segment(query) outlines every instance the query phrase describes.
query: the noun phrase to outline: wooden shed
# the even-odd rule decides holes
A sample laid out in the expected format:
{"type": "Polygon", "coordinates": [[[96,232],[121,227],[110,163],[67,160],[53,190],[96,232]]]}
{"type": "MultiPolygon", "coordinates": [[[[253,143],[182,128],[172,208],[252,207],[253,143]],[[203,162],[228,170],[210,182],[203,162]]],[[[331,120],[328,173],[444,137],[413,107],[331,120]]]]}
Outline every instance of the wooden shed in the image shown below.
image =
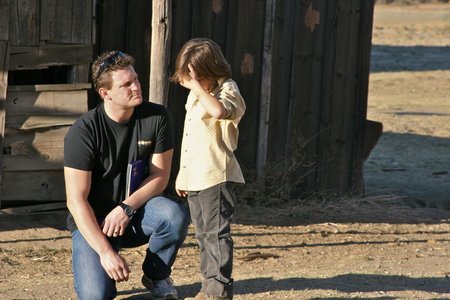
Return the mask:
{"type": "Polygon", "coordinates": [[[172,113],[176,139],[180,142],[184,118],[184,102],[188,91],[178,86],[170,85],[167,91],[156,90],[167,85],[167,77],[173,72],[175,57],[183,44],[191,38],[203,36],[215,40],[221,47],[233,70],[233,76],[240,88],[247,105],[247,111],[240,125],[240,137],[237,157],[246,170],[263,170],[266,165],[283,161],[289,163],[300,151],[305,164],[289,175],[294,178],[303,177],[296,193],[311,192],[330,192],[338,194],[363,193],[363,162],[381,134],[381,124],[366,120],[367,101],[374,0],[228,0],[162,0],[146,1],[132,0],[125,3],[102,1],[98,14],[98,50],[123,49],[137,58],[139,72],[144,93],[152,101],[166,104],[172,113]],[[156,68],[160,77],[150,74],[156,68]]]}
{"type": "Polygon", "coordinates": [[[171,112],[175,132],[176,148],[173,174],[177,171],[177,159],[184,119],[184,102],[188,92],[181,87],[168,84],[167,79],[174,67],[175,56],[186,41],[194,37],[209,37],[220,45],[233,70],[233,78],[237,81],[247,105],[247,111],[240,125],[240,137],[237,157],[247,172],[257,171],[261,174],[266,166],[278,162],[288,162],[301,152],[305,163],[289,175],[293,178],[302,177],[296,193],[323,191],[339,194],[363,192],[363,162],[381,131],[380,125],[366,120],[368,84],[374,0],[140,0],[118,1],[96,0],[0,0],[0,59],[1,75],[0,95],[4,124],[1,184],[1,201],[64,201],[62,170],[62,137],[74,118],[87,109],[88,102],[96,104],[95,93],[89,99],[88,66],[93,57],[106,50],[120,49],[134,56],[144,95],[151,101],[165,104],[171,112]],[[45,78],[53,78],[55,82],[37,82],[44,71],[45,78]]]}
{"type": "Polygon", "coordinates": [[[88,92],[91,88],[88,78],[89,64],[92,60],[93,52],[92,34],[93,30],[93,0],[0,0],[0,124],[2,151],[0,157],[1,206],[18,206],[27,204],[64,201],[65,196],[62,164],[63,158],[63,138],[67,130],[77,117],[88,109],[88,92]]]}

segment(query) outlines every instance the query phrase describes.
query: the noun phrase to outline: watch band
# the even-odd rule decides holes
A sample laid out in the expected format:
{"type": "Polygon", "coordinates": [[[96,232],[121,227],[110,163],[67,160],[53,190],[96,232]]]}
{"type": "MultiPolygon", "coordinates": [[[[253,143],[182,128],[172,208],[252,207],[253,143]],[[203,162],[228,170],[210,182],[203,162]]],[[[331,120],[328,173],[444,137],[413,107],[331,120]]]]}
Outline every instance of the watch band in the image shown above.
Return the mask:
{"type": "Polygon", "coordinates": [[[120,203],[119,205],[123,210],[128,217],[130,218],[134,217],[133,216],[136,212],[132,207],[124,203],[120,203]]]}

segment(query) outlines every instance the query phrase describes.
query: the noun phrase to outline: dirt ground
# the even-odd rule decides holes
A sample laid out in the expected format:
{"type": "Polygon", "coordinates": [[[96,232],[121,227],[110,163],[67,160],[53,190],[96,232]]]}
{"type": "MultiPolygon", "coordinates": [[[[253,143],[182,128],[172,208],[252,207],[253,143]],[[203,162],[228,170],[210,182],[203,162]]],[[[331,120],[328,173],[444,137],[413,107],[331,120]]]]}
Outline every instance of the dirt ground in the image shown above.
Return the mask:
{"type": "MultiPolygon", "coordinates": [[[[450,151],[450,27],[450,7],[447,3],[432,5],[376,5],[370,83],[368,119],[383,122],[384,133],[366,163],[365,177],[366,197],[296,204],[277,209],[239,207],[233,228],[235,244],[235,299],[450,299],[450,151]]],[[[72,285],[70,236],[64,227],[65,212],[17,216],[0,215],[0,299],[75,299],[72,285]]],[[[181,249],[172,274],[181,297],[194,295],[199,289],[198,249],[191,227],[189,236],[181,249]]],[[[140,267],[144,254],[144,247],[122,251],[132,271],[129,282],[118,284],[119,299],[149,299],[140,281],[140,267]]]]}

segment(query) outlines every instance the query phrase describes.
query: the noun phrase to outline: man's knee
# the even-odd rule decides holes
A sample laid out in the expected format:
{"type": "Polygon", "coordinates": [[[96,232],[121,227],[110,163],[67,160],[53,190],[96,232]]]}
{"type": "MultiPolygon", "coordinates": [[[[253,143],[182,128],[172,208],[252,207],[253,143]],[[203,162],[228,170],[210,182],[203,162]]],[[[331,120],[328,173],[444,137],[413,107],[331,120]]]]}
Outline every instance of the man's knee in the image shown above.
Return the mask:
{"type": "Polygon", "coordinates": [[[187,234],[187,230],[189,223],[188,215],[185,211],[181,210],[177,210],[170,214],[166,214],[165,217],[164,223],[166,224],[168,230],[172,236],[173,241],[174,240],[183,240],[187,234]]]}
{"type": "Polygon", "coordinates": [[[183,232],[187,227],[189,223],[189,217],[188,210],[185,206],[174,201],[166,198],[164,200],[167,204],[165,208],[160,211],[160,216],[163,222],[173,230],[179,232],[183,232]]]}

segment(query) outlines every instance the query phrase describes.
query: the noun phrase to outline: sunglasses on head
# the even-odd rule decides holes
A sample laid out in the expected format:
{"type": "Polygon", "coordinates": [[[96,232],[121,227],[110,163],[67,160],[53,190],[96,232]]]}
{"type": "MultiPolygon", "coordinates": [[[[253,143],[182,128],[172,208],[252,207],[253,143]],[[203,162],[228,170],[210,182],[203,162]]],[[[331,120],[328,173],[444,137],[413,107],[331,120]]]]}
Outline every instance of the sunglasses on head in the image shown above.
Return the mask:
{"type": "Polygon", "coordinates": [[[99,66],[99,71],[98,73],[99,75],[103,73],[107,67],[111,65],[117,58],[121,57],[125,57],[125,55],[123,52],[119,51],[116,52],[102,61],[99,66]]]}

